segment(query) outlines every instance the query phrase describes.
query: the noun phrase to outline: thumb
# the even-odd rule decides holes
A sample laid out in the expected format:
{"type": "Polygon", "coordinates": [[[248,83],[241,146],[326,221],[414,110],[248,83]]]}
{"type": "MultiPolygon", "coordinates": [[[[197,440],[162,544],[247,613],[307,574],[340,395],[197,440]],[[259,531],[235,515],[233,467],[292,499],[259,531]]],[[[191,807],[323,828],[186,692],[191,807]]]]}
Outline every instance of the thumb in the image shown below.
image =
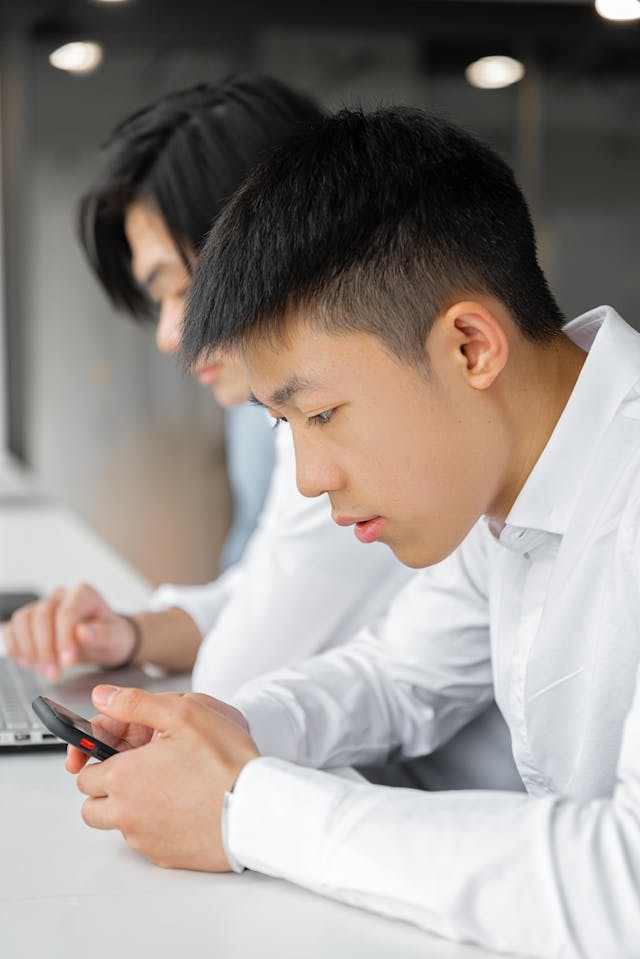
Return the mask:
{"type": "Polygon", "coordinates": [[[164,733],[171,731],[179,724],[184,713],[182,706],[184,696],[176,694],[154,694],[138,688],[124,687],[102,684],[93,689],[92,700],[97,709],[105,715],[123,722],[140,724],[164,733]]]}

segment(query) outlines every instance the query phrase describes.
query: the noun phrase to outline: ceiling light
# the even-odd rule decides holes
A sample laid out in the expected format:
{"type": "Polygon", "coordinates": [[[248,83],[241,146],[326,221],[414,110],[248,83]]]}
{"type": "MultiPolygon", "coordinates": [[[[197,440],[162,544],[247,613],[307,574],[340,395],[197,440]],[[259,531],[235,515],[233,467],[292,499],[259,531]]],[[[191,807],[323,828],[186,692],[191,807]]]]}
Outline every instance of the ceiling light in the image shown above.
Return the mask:
{"type": "Polygon", "coordinates": [[[618,21],[629,21],[640,19],[640,0],[596,0],[595,5],[595,9],[603,18],[618,21]]]}
{"type": "Polygon", "coordinates": [[[79,74],[87,74],[93,72],[102,61],[103,53],[102,47],[95,42],[85,41],[68,43],[54,50],[49,56],[49,63],[54,67],[69,72],[79,74]]]}
{"type": "Polygon", "coordinates": [[[525,73],[524,65],[519,61],[507,56],[486,56],[471,63],[465,70],[465,77],[470,84],[476,87],[484,89],[496,89],[506,87],[515,83],[522,79],[525,73]]]}

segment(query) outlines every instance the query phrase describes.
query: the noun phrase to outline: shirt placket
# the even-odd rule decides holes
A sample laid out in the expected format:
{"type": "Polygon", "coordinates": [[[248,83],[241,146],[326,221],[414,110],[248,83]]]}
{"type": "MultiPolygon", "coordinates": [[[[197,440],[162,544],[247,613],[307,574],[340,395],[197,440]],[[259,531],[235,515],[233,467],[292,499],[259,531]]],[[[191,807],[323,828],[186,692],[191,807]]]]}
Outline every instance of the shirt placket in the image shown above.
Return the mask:
{"type": "Polygon", "coordinates": [[[527,668],[531,649],[539,630],[553,564],[557,551],[556,539],[534,530],[515,529],[506,527],[500,538],[502,545],[520,554],[520,562],[513,565],[519,570],[511,586],[517,593],[518,601],[508,604],[509,613],[502,626],[513,639],[509,692],[509,701],[514,759],[527,790],[532,793],[548,792],[548,785],[545,778],[537,767],[530,748],[527,730],[525,699],[527,668]]]}

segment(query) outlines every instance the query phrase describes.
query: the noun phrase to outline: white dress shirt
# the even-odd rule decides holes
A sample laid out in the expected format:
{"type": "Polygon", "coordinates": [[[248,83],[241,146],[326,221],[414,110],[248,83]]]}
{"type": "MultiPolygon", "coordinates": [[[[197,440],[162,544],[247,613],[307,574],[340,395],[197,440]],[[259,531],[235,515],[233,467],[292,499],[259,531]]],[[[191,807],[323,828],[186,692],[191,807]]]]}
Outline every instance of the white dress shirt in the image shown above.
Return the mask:
{"type": "Polygon", "coordinates": [[[569,323],[565,332],[589,354],[565,410],[501,529],[491,529],[483,518],[449,559],[416,575],[398,596],[381,624],[362,630],[355,642],[246,687],[235,697],[264,756],[248,763],[238,779],[227,816],[225,842],[238,864],[299,883],[334,898],[416,923],[445,937],[476,942],[490,949],[548,959],[636,959],[640,956],[640,535],[640,336],[605,306],[569,323]],[[415,756],[435,748],[488,701],[494,692],[511,732],[514,755],[528,793],[477,791],[431,793],[345,782],[310,768],[377,761],[387,756],[415,756]]]}
{"type": "Polygon", "coordinates": [[[356,541],[351,530],[337,527],[333,522],[327,496],[312,500],[302,496],[295,487],[295,461],[291,431],[285,422],[276,431],[276,460],[269,493],[259,522],[240,561],[211,584],[193,587],[163,586],[151,597],[150,608],[157,611],[177,605],[191,615],[204,638],[193,673],[193,689],[228,700],[244,682],[271,670],[315,654],[350,639],[364,625],[384,613],[394,595],[416,572],[406,569],[382,543],[371,548],[356,541]]]}

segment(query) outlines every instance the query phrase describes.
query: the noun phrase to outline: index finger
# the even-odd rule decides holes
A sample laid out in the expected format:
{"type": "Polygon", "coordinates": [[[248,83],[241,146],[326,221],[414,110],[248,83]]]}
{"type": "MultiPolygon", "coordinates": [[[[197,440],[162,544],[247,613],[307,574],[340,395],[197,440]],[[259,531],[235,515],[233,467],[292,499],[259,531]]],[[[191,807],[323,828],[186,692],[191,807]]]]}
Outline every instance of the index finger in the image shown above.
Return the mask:
{"type": "Polygon", "coordinates": [[[92,695],[93,702],[103,715],[126,724],[142,725],[165,734],[183,722],[186,713],[190,712],[192,701],[185,694],[173,693],[151,693],[135,687],[119,687],[108,685],[101,685],[94,688],[92,695]]]}

